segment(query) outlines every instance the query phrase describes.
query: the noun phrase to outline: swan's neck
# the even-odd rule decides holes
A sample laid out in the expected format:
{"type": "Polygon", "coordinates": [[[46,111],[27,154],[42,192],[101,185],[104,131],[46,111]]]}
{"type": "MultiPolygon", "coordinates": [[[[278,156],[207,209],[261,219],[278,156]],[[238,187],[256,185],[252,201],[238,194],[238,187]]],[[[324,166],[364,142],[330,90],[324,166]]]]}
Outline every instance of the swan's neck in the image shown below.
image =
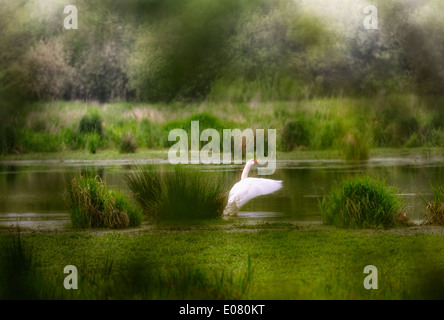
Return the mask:
{"type": "Polygon", "coordinates": [[[241,180],[246,179],[248,176],[249,171],[251,166],[252,166],[253,163],[247,163],[242,173],[241,180]]]}

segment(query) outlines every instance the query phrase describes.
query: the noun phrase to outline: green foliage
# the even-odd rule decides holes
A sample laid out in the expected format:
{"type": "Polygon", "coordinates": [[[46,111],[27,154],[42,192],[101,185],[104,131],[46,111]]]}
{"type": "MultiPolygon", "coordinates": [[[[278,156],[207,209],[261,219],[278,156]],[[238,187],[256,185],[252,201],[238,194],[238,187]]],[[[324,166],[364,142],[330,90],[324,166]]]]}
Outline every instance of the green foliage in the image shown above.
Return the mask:
{"type": "Polygon", "coordinates": [[[188,0],[186,1],[168,1],[163,8],[171,14],[163,16],[162,23],[152,25],[138,34],[136,40],[136,45],[139,49],[134,54],[130,64],[130,82],[136,93],[137,97],[144,100],[165,101],[184,98],[203,98],[209,91],[212,83],[223,69],[231,53],[227,49],[230,38],[234,33],[243,6],[241,2],[233,0],[210,2],[199,0],[188,0]]]}
{"type": "Polygon", "coordinates": [[[79,125],[79,132],[82,133],[95,133],[100,136],[103,134],[102,121],[101,116],[97,113],[90,113],[92,114],[87,114],[81,118],[79,125]]]}
{"type": "Polygon", "coordinates": [[[61,149],[62,144],[62,140],[59,134],[53,134],[46,132],[33,132],[27,129],[23,129],[19,131],[20,146],[24,152],[55,152],[61,149]]]}
{"type": "MultiPolygon", "coordinates": [[[[91,103],[67,102],[59,102],[33,104],[31,112],[25,113],[22,119],[10,120],[0,127],[0,152],[4,154],[30,152],[55,152],[77,150],[85,150],[91,153],[96,153],[100,150],[112,150],[128,152],[145,148],[154,149],[169,148],[175,141],[168,141],[168,136],[171,130],[177,128],[185,130],[191,138],[191,121],[199,121],[199,132],[211,128],[216,130],[222,139],[224,129],[265,129],[266,141],[268,128],[277,130],[277,149],[281,151],[302,150],[339,150],[343,158],[349,160],[367,160],[371,147],[444,147],[444,128],[434,123],[441,100],[411,95],[395,95],[382,98],[353,98],[311,99],[298,102],[248,103],[220,103],[209,102],[202,104],[140,105],[135,108],[128,104],[108,104],[100,109],[100,116],[97,111],[84,114],[84,110],[91,107],[91,103]]],[[[200,148],[208,142],[200,141],[200,148]]],[[[223,146],[223,138],[220,143],[221,151],[223,146]]]]}
{"type": "MultiPolygon", "coordinates": [[[[93,2],[78,0],[77,4],[82,11],[82,27],[89,32],[65,32],[54,13],[63,11],[62,1],[53,1],[46,6],[24,5],[24,0],[4,3],[0,16],[2,35],[0,42],[0,92],[2,104],[11,113],[21,99],[65,99],[96,100],[103,102],[122,100],[153,101],[195,100],[262,101],[292,100],[316,96],[347,95],[374,95],[380,93],[414,92],[437,95],[443,92],[444,68],[443,23],[440,14],[444,7],[437,1],[406,3],[376,1],[381,19],[388,27],[375,32],[369,32],[362,27],[362,19],[355,19],[357,6],[348,8],[351,12],[345,15],[338,9],[326,15],[311,1],[262,0],[244,1],[167,0],[155,1],[132,0],[124,5],[110,0],[97,0],[93,2]]],[[[390,138],[390,132],[400,130],[395,126],[383,134],[390,138]]],[[[413,132],[409,132],[407,138],[393,142],[402,145],[413,132]]],[[[412,123],[399,125],[410,127],[412,123]]]]}
{"type": "Polygon", "coordinates": [[[374,122],[374,129],[373,133],[376,146],[400,147],[407,143],[410,138],[414,133],[418,133],[420,128],[419,123],[414,113],[410,109],[409,107],[402,103],[406,100],[395,96],[394,99],[387,99],[387,104],[380,108],[377,107],[374,122]]]}
{"type": "Polygon", "coordinates": [[[5,257],[10,235],[3,230],[0,234],[0,269],[7,264],[12,266],[10,274],[27,286],[15,286],[17,295],[9,294],[5,279],[1,281],[0,291],[5,293],[1,298],[104,300],[125,299],[190,299],[256,300],[311,299],[370,300],[442,299],[444,244],[440,235],[420,232],[416,227],[409,231],[419,233],[408,236],[400,229],[401,236],[396,231],[358,232],[354,230],[313,228],[308,232],[303,232],[291,224],[270,222],[251,225],[242,223],[216,224],[212,223],[198,226],[161,225],[136,234],[124,232],[96,232],[22,233],[22,242],[36,263],[32,264],[33,277],[22,277],[18,265],[5,257]],[[79,267],[79,290],[66,290],[63,285],[64,278],[63,269],[67,264],[67,252],[69,252],[69,263],[79,267]],[[365,290],[362,285],[364,277],[362,268],[370,262],[378,267],[378,290],[365,290]],[[28,295],[33,287],[38,289],[38,295],[28,295]]]}
{"type": "Polygon", "coordinates": [[[119,151],[122,153],[132,153],[136,152],[137,148],[137,145],[136,140],[133,135],[129,132],[125,133],[127,134],[122,135],[120,143],[119,151]]]}
{"type": "MultiPolygon", "coordinates": [[[[162,135],[163,141],[162,145],[165,147],[169,147],[175,143],[168,141],[168,135],[171,130],[176,129],[182,129],[186,131],[190,139],[191,136],[191,121],[199,121],[199,133],[206,129],[214,129],[219,132],[221,139],[220,143],[222,147],[223,141],[222,139],[223,135],[223,129],[230,128],[219,119],[213,115],[205,112],[203,113],[194,114],[184,119],[176,120],[171,121],[162,126],[162,135]]],[[[199,141],[200,147],[202,147],[207,142],[199,141]]]]}
{"type": "Polygon", "coordinates": [[[423,195],[422,197],[427,206],[426,211],[426,218],[423,224],[430,225],[444,225],[444,186],[436,186],[430,185],[433,193],[433,198],[431,201],[427,201],[423,195]]]}
{"type": "MultiPolygon", "coordinates": [[[[112,258],[108,256],[103,259],[98,252],[93,249],[95,256],[93,260],[85,259],[84,252],[82,260],[75,259],[82,268],[82,276],[78,278],[79,290],[66,290],[63,285],[63,266],[56,265],[57,271],[41,267],[49,262],[43,254],[44,250],[34,248],[19,233],[3,235],[1,240],[0,247],[0,299],[42,299],[46,300],[75,299],[212,299],[238,299],[247,296],[252,282],[253,270],[250,258],[246,261],[246,267],[240,272],[235,272],[221,268],[203,268],[188,264],[180,264],[164,268],[152,264],[146,257],[133,259],[129,258],[121,259],[113,251],[112,258]]],[[[101,248],[107,248],[119,238],[119,242],[126,241],[118,232],[104,236],[109,242],[101,248]]],[[[146,253],[148,247],[136,239],[137,245],[129,248],[128,252],[141,250],[146,253]]],[[[63,244],[83,241],[83,235],[70,235],[63,244]]],[[[54,264],[52,260],[48,263],[54,264]]]]}
{"type": "Polygon", "coordinates": [[[11,153],[16,147],[17,149],[17,136],[16,129],[15,129],[10,125],[3,125],[1,126],[0,127],[0,154],[6,154],[11,153]]]}
{"type": "Polygon", "coordinates": [[[85,149],[87,146],[88,138],[88,134],[83,134],[79,133],[79,129],[75,126],[70,126],[72,127],[66,127],[62,129],[61,133],[64,145],[68,148],[68,149],[73,150],[85,149]]]}
{"type": "Polygon", "coordinates": [[[340,119],[333,119],[335,120],[326,121],[321,123],[318,130],[318,134],[315,135],[315,139],[314,146],[317,149],[323,150],[328,149],[335,147],[337,148],[341,143],[343,139],[345,132],[344,125],[340,119]]]}
{"type": "Polygon", "coordinates": [[[179,166],[175,166],[174,170],[161,172],[158,168],[148,167],[138,167],[126,176],[127,182],[135,198],[143,209],[145,214],[151,218],[161,220],[173,220],[183,221],[201,219],[215,219],[221,217],[226,204],[227,198],[226,191],[224,185],[220,179],[196,170],[185,169],[179,166]]]}
{"type": "Polygon", "coordinates": [[[41,274],[37,270],[36,258],[33,254],[32,248],[25,244],[21,237],[19,228],[18,233],[9,235],[0,248],[0,281],[2,284],[0,287],[0,299],[38,299],[41,288],[44,284],[44,279],[41,274]]]}
{"type": "Polygon", "coordinates": [[[142,215],[141,211],[132,204],[121,190],[111,190],[98,176],[94,177],[81,176],[79,177],[67,177],[65,198],[67,207],[70,211],[70,216],[73,227],[78,228],[100,228],[104,227],[111,228],[119,228],[134,227],[140,225],[142,215]]]}
{"type": "Polygon", "coordinates": [[[141,141],[138,143],[148,148],[154,148],[162,146],[162,139],[161,130],[159,125],[147,119],[143,119],[138,128],[137,133],[137,141],[141,141]]]}
{"type": "Polygon", "coordinates": [[[356,176],[344,181],[338,186],[332,189],[329,195],[323,198],[319,205],[322,217],[325,224],[345,228],[349,227],[354,228],[379,228],[392,227],[401,224],[409,224],[408,220],[403,212],[404,208],[404,204],[397,194],[398,190],[394,187],[386,186],[385,181],[378,178],[373,178],[367,175],[362,176],[356,176]]]}
{"type": "Polygon", "coordinates": [[[347,160],[356,161],[363,160],[367,160],[369,157],[369,147],[362,134],[357,132],[353,132],[355,133],[350,133],[346,135],[343,139],[342,150],[343,157],[347,160]]]}
{"type": "Polygon", "coordinates": [[[287,121],[284,125],[281,138],[283,150],[286,151],[291,151],[299,147],[305,147],[309,146],[310,142],[310,134],[308,122],[303,118],[299,118],[301,119],[287,121]]]}
{"type": "Polygon", "coordinates": [[[423,142],[422,142],[420,137],[419,136],[415,131],[410,137],[408,140],[405,144],[405,146],[410,148],[419,147],[423,145],[423,142]]]}
{"type": "Polygon", "coordinates": [[[69,85],[75,70],[69,64],[70,58],[66,49],[64,50],[63,45],[59,39],[54,38],[49,42],[45,42],[41,41],[29,50],[24,57],[21,65],[19,71],[22,77],[27,80],[28,86],[29,94],[36,98],[45,100],[61,98],[65,94],[65,90],[69,85]]]}
{"type": "Polygon", "coordinates": [[[98,148],[99,148],[100,142],[101,139],[99,135],[95,133],[91,133],[93,134],[89,134],[87,140],[87,146],[88,150],[91,154],[95,154],[96,153],[98,148]]]}

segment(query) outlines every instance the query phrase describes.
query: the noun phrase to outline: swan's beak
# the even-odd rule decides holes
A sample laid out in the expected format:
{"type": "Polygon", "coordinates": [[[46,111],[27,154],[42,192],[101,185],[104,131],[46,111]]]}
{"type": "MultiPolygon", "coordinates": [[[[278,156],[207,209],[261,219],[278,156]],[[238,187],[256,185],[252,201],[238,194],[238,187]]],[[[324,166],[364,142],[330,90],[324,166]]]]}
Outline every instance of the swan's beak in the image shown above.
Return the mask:
{"type": "Polygon", "coordinates": [[[259,161],[256,159],[254,159],[254,162],[257,163],[259,161]]]}

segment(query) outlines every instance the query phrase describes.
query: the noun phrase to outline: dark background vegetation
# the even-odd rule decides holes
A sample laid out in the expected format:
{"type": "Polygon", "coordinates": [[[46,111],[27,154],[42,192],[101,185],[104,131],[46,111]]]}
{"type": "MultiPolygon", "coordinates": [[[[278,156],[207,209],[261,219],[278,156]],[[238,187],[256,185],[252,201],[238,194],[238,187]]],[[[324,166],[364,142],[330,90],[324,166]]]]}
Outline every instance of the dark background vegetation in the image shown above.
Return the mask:
{"type": "MultiPolygon", "coordinates": [[[[14,130],[30,101],[77,100],[107,102],[123,101],[136,102],[165,102],[228,101],[232,102],[261,101],[294,101],[306,98],[347,96],[358,97],[408,93],[428,98],[430,108],[442,110],[442,100],[430,98],[441,94],[444,88],[444,7],[441,1],[372,1],[378,8],[379,30],[366,30],[363,26],[364,15],[362,10],[366,2],[352,1],[331,11],[333,2],[320,1],[258,0],[245,1],[163,0],[94,1],[74,0],[69,3],[78,6],[78,30],[64,30],[63,25],[65,1],[0,0],[0,27],[2,31],[0,42],[0,151],[10,153],[19,138],[14,130]]],[[[382,106],[381,119],[390,120],[394,111],[400,122],[388,128],[394,132],[392,144],[383,141],[391,132],[379,139],[376,132],[375,145],[404,145],[414,132],[421,135],[417,124],[400,110],[391,106],[385,112],[382,106]],[[395,132],[409,130],[408,138],[399,137],[395,132]]],[[[432,125],[440,127],[444,117],[436,116],[432,125]]],[[[289,124],[288,129],[296,128],[299,124],[289,124]]]]}

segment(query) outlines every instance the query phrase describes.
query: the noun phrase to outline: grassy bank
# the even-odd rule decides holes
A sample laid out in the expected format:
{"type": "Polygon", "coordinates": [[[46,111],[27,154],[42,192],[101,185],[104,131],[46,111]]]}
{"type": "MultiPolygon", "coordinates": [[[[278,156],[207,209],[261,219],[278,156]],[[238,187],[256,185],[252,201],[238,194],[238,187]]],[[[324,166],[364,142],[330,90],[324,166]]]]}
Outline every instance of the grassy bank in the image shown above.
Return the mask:
{"type": "MultiPolygon", "coordinates": [[[[24,247],[31,248],[36,263],[33,272],[48,281],[50,298],[89,299],[114,299],[119,298],[140,299],[176,299],[189,298],[236,299],[435,299],[444,297],[442,274],[444,266],[444,243],[441,235],[417,234],[408,236],[384,232],[374,233],[334,229],[304,231],[285,224],[278,229],[249,230],[230,232],[208,228],[192,228],[162,227],[162,232],[153,231],[133,234],[115,232],[103,234],[79,233],[55,234],[30,233],[21,235],[24,247]],[[67,265],[76,265],[79,273],[79,290],[63,290],[63,268],[67,265]],[[379,290],[367,290],[363,288],[364,267],[371,264],[378,268],[379,290]],[[127,270],[138,270],[132,280],[124,279],[127,270]],[[163,275],[157,282],[149,280],[149,273],[163,275]],[[159,290],[165,286],[171,288],[182,286],[182,290],[159,290]],[[143,287],[132,285],[138,281],[143,283],[143,287]]],[[[7,233],[1,233],[0,242],[2,248],[7,242],[7,233]]]]}
{"type": "MultiPolygon", "coordinates": [[[[139,149],[135,153],[123,154],[116,150],[100,150],[93,154],[85,150],[54,152],[40,153],[42,152],[34,152],[22,154],[12,154],[0,156],[0,161],[6,161],[47,160],[57,160],[62,161],[69,160],[90,161],[113,160],[119,161],[120,160],[168,160],[168,149],[149,150],[139,149]]],[[[433,157],[439,157],[444,156],[444,148],[434,147],[421,147],[417,148],[377,148],[370,150],[369,158],[389,158],[412,157],[419,157],[425,160],[429,160],[433,157]]],[[[281,151],[277,151],[276,156],[276,160],[343,160],[341,152],[337,150],[301,150],[287,152],[281,151]]]]}
{"type": "Polygon", "coordinates": [[[148,152],[154,156],[170,147],[174,142],[168,142],[168,133],[175,128],[180,128],[190,132],[190,121],[199,121],[200,131],[206,128],[214,128],[221,134],[223,128],[277,129],[277,151],[295,153],[305,151],[326,153],[328,157],[335,157],[353,159],[364,159],[372,155],[372,149],[397,148],[412,149],[423,148],[439,148],[444,146],[444,129],[441,121],[444,117],[442,111],[442,98],[421,98],[411,95],[393,95],[393,96],[369,98],[332,98],[316,99],[287,102],[253,102],[248,103],[214,102],[205,102],[197,104],[172,103],[168,104],[144,104],[116,103],[108,104],[73,102],[59,102],[35,103],[30,110],[17,126],[5,128],[0,133],[1,139],[8,142],[0,153],[15,155],[51,153],[99,154],[111,156],[118,154],[129,155],[140,152],[148,152]]]}

